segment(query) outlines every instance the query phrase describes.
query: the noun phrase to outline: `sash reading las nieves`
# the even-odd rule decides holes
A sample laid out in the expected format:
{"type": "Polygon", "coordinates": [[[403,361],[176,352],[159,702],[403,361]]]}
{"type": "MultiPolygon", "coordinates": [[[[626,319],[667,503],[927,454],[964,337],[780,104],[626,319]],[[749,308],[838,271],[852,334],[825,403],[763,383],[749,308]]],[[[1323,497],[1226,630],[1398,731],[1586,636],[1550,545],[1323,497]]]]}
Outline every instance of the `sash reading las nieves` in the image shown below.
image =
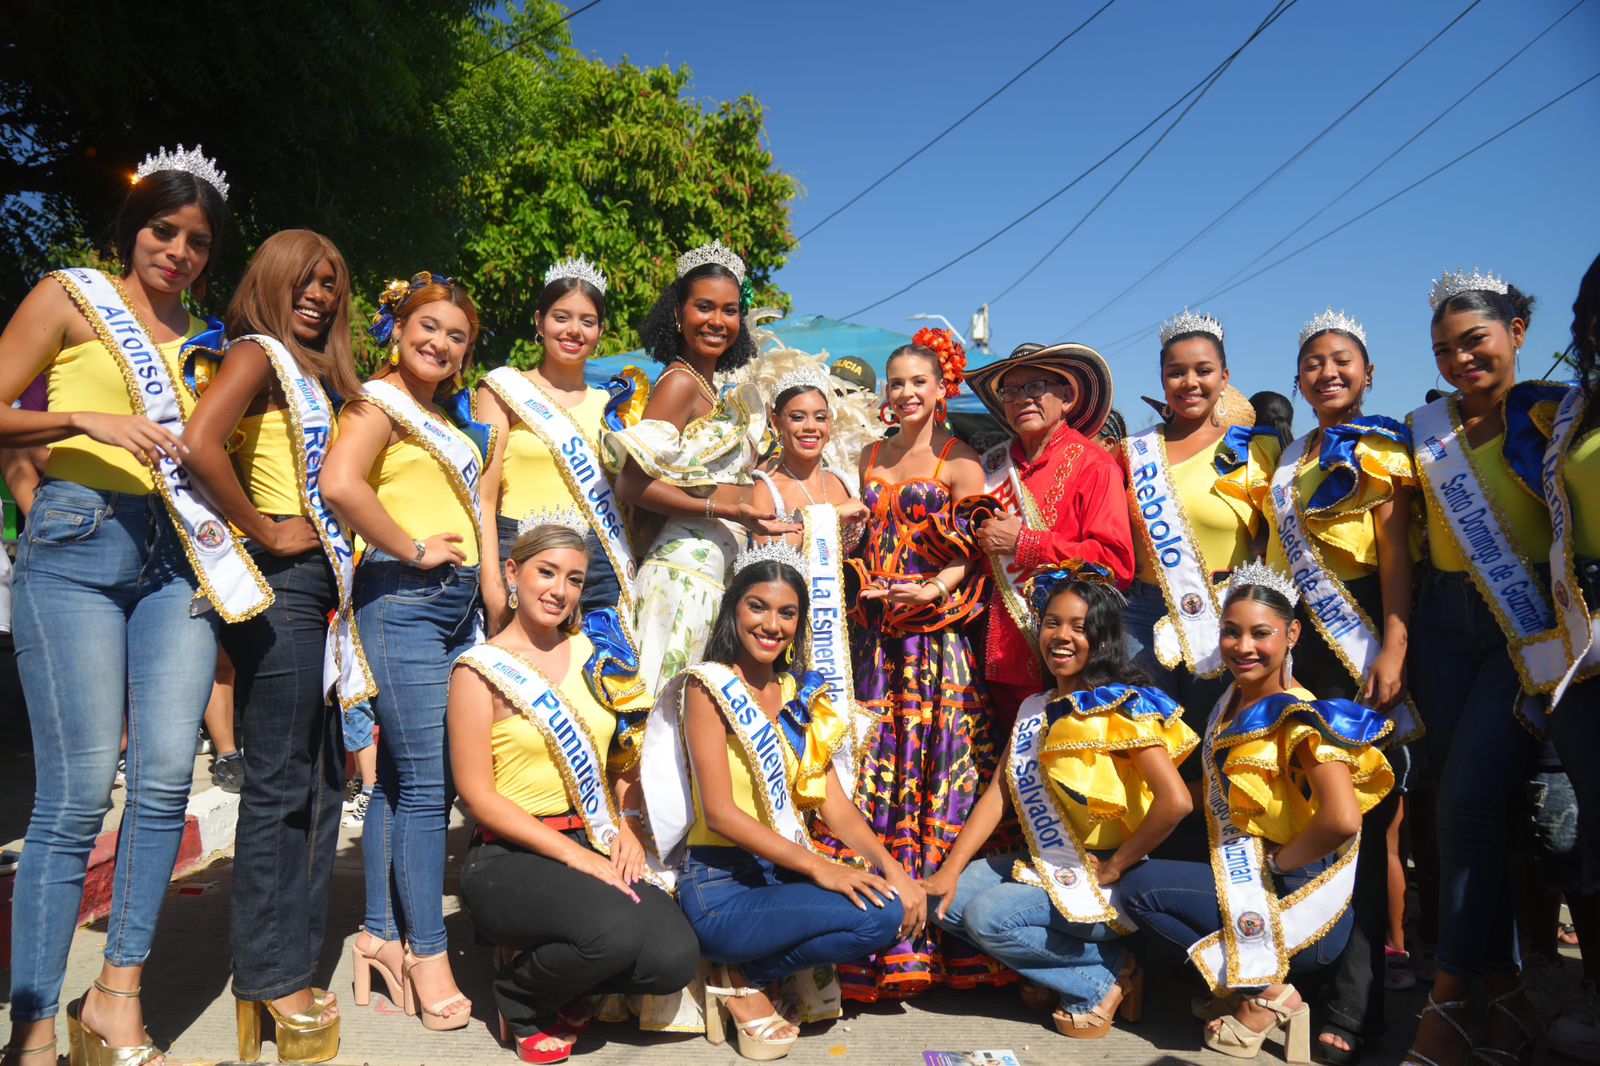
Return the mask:
{"type": "Polygon", "coordinates": [[[1549,558],[1552,590],[1567,655],[1567,668],[1550,693],[1550,707],[1558,703],[1571,683],[1600,673],[1600,619],[1591,615],[1576,574],[1573,549],[1573,516],[1564,478],[1564,470],[1571,441],[1584,420],[1586,403],[1582,387],[1573,387],[1563,397],[1556,414],[1550,439],[1541,463],[1541,480],[1544,497],[1550,511],[1553,539],[1549,558]]]}
{"type": "Polygon", "coordinates": [[[843,710],[849,724],[844,745],[835,753],[833,764],[846,794],[853,794],[860,765],[867,755],[869,741],[878,723],[876,717],[859,705],[855,693],[846,611],[843,561],[845,554],[840,533],[837,508],[825,503],[803,507],[804,551],[808,572],[809,613],[803,634],[802,651],[805,667],[821,675],[834,707],[843,710]]]}
{"type": "MultiPolygon", "coordinates": [[[[163,454],[155,465],[154,485],[162,498],[203,593],[224,620],[231,623],[254,617],[273,602],[273,593],[228,524],[197,492],[184,468],[163,454]]],[[[122,371],[132,410],[181,438],[185,424],[175,382],[148,328],[130,308],[120,284],[95,269],[69,268],[50,275],[60,283],[122,371]]]]}
{"type": "Polygon", "coordinates": [[[452,431],[444,420],[418,403],[409,393],[386,380],[367,382],[363,390],[364,397],[382,410],[395,422],[407,431],[411,439],[430,454],[442,469],[463,507],[473,520],[473,529],[477,529],[480,516],[478,489],[481,466],[481,458],[475,445],[464,436],[452,431]]]}
{"type": "Polygon", "coordinates": [[[632,587],[637,568],[623,524],[621,506],[603,472],[602,463],[567,411],[527,377],[511,367],[501,367],[489,372],[484,381],[550,452],[569,491],[598,538],[620,580],[622,604],[618,618],[632,618],[632,587]]]}
{"type": "Polygon", "coordinates": [[[1058,912],[1069,921],[1088,924],[1104,922],[1120,933],[1129,934],[1138,927],[1116,903],[1117,885],[1106,891],[1100,887],[1086,854],[1039,761],[1040,747],[1048,731],[1047,706],[1051,693],[1039,693],[1026,699],[1020,707],[1005,767],[1006,783],[1030,850],[1031,864],[1017,863],[1014,872],[1021,881],[1044,888],[1058,912]]]}
{"type": "Polygon", "coordinates": [[[1223,668],[1219,647],[1221,610],[1210,579],[1211,573],[1201,554],[1180,499],[1172,482],[1162,427],[1157,424],[1129,437],[1124,446],[1130,473],[1130,499],[1139,534],[1145,540],[1169,614],[1156,623],[1154,636],[1157,659],[1170,670],[1183,663],[1198,677],[1217,677],[1223,668]]]}
{"type": "MultiPolygon", "coordinates": [[[[1302,459],[1308,448],[1309,434],[1293,442],[1282,455],[1271,484],[1278,536],[1285,554],[1291,579],[1300,592],[1315,626],[1357,684],[1364,682],[1383,648],[1374,625],[1340,579],[1324,563],[1315,540],[1305,530],[1298,481],[1302,459]]],[[[1394,723],[1390,744],[1407,744],[1423,735],[1420,715],[1408,694],[1388,713],[1394,723]]]]}
{"type": "Polygon", "coordinates": [[[1236,691],[1231,683],[1216,704],[1207,724],[1202,751],[1205,791],[1205,814],[1211,849],[1210,859],[1222,920],[1222,928],[1191,945],[1187,954],[1214,992],[1282,983],[1286,979],[1290,958],[1320,938],[1348,906],[1354,881],[1359,832],[1329,868],[1285,898],[1279,898],[1267,863],[1263,841],[1236,825],[1229,815],[1228,784],[1214,749],[1219,723],[1236,691]]]}
{"type": "Polygon", "coordinates": [[[351,601],[355,566],[354,546],[349,535],[320,492],[320,471],[330,444],[334,412],[332,403],[319,381],[305,372],[278,339],[252,333],[229,342],[252,341],[264,350],[288,401],[288,411],[298,446],[294,453],[302,503],[313,524],[336,579],[339,606],[330,625],[324,660],[324,693],[336,695],[342,707],[348,708],[376,695],[377,687],[359,642],[351,601]]]}
{"type": "MultiPolygon", "coordinates": [[[[989,450],[982,457],[986,492],[1000,500],[1013,513],[1020,517],[1025,528],[1044,531],[1051,526],[1018,474],[1010,454],[1011,443],[1007,441],[989,450]]],[[[1023,587],[1029,575],[1016,566],[1014,554],[989,552],[990,571],[995,575],[1002,602],[1008,614],[1030,648],[1037,652],[1038,623],[1023,587]]]]}

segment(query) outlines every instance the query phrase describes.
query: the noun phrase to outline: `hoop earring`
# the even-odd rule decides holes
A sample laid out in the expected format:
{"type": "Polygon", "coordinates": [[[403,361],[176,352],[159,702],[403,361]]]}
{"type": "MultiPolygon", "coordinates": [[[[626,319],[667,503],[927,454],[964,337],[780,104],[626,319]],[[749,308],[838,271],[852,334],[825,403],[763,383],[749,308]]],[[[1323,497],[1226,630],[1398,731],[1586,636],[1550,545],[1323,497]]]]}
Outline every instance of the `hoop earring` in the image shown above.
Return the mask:
{"type": "Polygon", "coordinates": [[[793,666],[796,657],[795,646],[792,642],[786,650],[783,659],[783,665],[786,669],[793,666]]]}
{"type": "Polygon", "coordinates": [[[936,422],[943,423],[946,419],[948,408],[946,401],[942,398],[934,404],[934,417],[936,422]]]}
{"type": "Polygon", "coordinates": [[[542,346],[543,342],[543,336],[541,331],[537,330],[534,337],[534,343],[542,346]]]}
{"type": "Polygon", "coordinates": [[[518,595],[517,586],[513,584],[509,587],[508,591],[507,604],[509,609],[514,610],[518,607],[518,595]]]}
{"type": "Polygon", "coordinates": [[[881,421],[888,426],[893,426],[898,424],[898,416],[889,403],[885,401],[880,408],[879,415],[881,421]]]}
{"type": "Polygon", "coordinates": [[[388,361],[391,367],[398,367],[400,364],[400,355],[398,342],[395,342],[390,349],[388,361]]]}

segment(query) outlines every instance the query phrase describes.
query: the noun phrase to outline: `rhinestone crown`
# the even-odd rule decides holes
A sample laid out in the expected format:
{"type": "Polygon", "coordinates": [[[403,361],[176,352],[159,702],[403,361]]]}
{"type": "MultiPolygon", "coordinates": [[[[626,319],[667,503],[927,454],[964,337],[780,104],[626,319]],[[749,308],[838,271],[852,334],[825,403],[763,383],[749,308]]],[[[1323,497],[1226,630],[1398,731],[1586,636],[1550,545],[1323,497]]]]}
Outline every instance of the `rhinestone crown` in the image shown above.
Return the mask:
{"type": "Polygon", "coordinates": [[[1307,322],[1300,332],[1298,344],[1302,348],[1311,337],[1328,330],[1338,330],[1349,334],[1357,338],[1364,348],[1367,344],[1367,338],[1364,329],[1357,320],[1347,315],[1343,310],[1335,312],[1330,307],[1307,322]]]}
{"type": "Polygon", "coordinates": [[[584,257],[580,256],[559,261],[548,269],[543,276],[543,283],[547,285],[556,280],[566,278],[573,278],[586,282],[594,287],[603,295],[607,288],[607,279],[597,266],[591,263],[584,257]]]}
{"type": "Polygon", "coordinates": [[[737,574],[750,566],[767,561],[777,562],[789,566],[804,580],[808,574],[808,568],[804,559],[797,550],[782,540],[777,540],[743,550],[734,560],[733,573],[737,574]]]}
{"type": "Polygon", "coordinates": [[[135,183],[156,172],[170,170],[187,172],[211,184],[226,201],[229,190],[226,173],[218,169],[214,160],[205,156],[202,149],[198,144],[194,150],[187,150],[180,144],[174,153],[162,148],[156,153],[145,157],[136,170],[133,179],[135,183]]]}
{"type": "Polygon", "coordinates": [[[771,395],[774,401],[790,389],[797,388],[814,388],[820,390],[824,398],[831,401],[831,377],[825,368],[819,366],[803,366],[792,370],[779,377],[773,387],[771,395]]]}
{"type": "Polygon", "coordinates": [[[582,513],[575,508],[569,507],[557,507],[532,511],[517,523],[517,534],[519,538],[529,532],[543,526],[561,526],[572,530],[582,536],[587,536],[590,529],[589,523],[582,513]]]}
{"type": "Polygon", "coordinates": [[[1251,586],[1262,586],[1275,590],[1284,596],[1292,606],[1297,604],[1301,595],[1290,578],[1281,572],[1265,564],[1261,557],[1257,558],[1235,568],[1232,573],[1227,584],[1227,592],[1230,593],[1236,589],[1251,586]]]}
{"type": "Polygon", "coordinates": [[[1485,274],[1475,267],[1470,276],[1463,271],[1447,272],[1433,282],[1429,294],[1430,307],[1435,310],[1444,302],[1454,296],[1466,291],[1485,291],[1505,295],[1508,291],[1508,284],[1501,278],[1491,273],[1485,274]]]}
{"type": "Polygon", "coordinates": [[[714,240],[711,244],[703,245],[681,255],[677,261],[677,277],[681,278],[693,269],[712,263],[725,267],[734,275],[737,282],[742,285],[745,278],[745,265],[742,259],[718,240],[714,240]]]}
{"type": "Polygon", "coordinates": [[[1211,335],[1220,343],[1224,335],[1223,327],[1217,319],[1208,315],[1198,314],[1185,308],[1183,312],[1175,316],[1162,325],[1159,332],[1160,344],[1164,348],[1171,338],[1185,333],[1202,332],[1211,335]]]}

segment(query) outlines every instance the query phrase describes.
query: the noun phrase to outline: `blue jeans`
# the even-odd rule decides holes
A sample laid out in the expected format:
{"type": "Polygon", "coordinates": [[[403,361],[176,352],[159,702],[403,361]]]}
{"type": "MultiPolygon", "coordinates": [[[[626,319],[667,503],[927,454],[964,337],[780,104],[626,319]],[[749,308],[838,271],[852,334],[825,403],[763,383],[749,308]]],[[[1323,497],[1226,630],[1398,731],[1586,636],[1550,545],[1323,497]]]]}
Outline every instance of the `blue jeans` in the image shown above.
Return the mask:
{"type": "Polygon", "coordinates": [[[181,842],[194,765],[196,737],[215,672],[217,615],[208,609],[197,615],[190,608],[198,586],[161,498],[104,492],[69,482],[47,479],[39,489],[18,553],[14,597],[14,650],[30,716],[36,777],[35,799],[14,888],[11,1003],[15,1024],[56,1015],[72,935],[78,921],[87,861],[108,810],[125,722],[127,728],[126,807],[119,831],[105,959],[118,967],[146,961],[181,842]]]}
{"type": "Polygon", "coordinates": [[[713,962],[740,966],[748,985],[761,988],[791,973],[865,957],[896,942],[905,911],[897,898],[882,907],[857,908],[845,895],[822,888],[806,877],[735,847],[692,847],[679,875],[679,903],[699,941],[702,955],[713,962]]]}
{"type": "MultiPolygon", "coordinates": [[[[588,568],[580,601],[581,609],[586,612],[602,608],[616,608],[621,595],[619,579],[597,535],[591,530],[587,535],[588,568]]],[[[510,559],[516,538],[517,519],[496,516],[501,566],[510,559]]]]}
{"type": "MultiPolygon", "coordinates": [[[[1219,930],[1222,920],[1212,868],[1209,864],[1161,860],[1147,860],[1125,873],[1121,879],[1121,900],[1142,930],[1186,954],[1195,942],[1219,930]]],[[[1293,978],[1318,971],[1336,962],[1345,947],[1353,921],[1348,906],[1334,924],[1319,940],[1290,957],[1289,974],[1293,978]]],[[[1333,863],[1331,855],[1274,879],[1280,900],[1307,883],[1333,863]]]]}
{"type": "Polygon", "coordinates": [[[476,640],[478,615],[478,568],[444,566],[419,570],[371,548],[355,579],[354,598],[361,641],[379,691],[372,705],[382,733],[377,775],[363,832],[366,897],[365,930],[385,940],[405,939],[418,956],[434,955],[447,947],[442,904],[449,797],[445,715],[452,662],[476,640]]]}
{"type": "Polygon", "coordinates": [[[1466,574],[1429,569],[1423,581],[1411,626],[1409,664],[1412,694],[1429,731],[1422,741],[1438,785],[1436,809],[1440,869],[1438,969],[1467,980],[1486,972],[1510,972],[1518,967],[1514,917],[1514,891],[1507,860],[1511,836],[1510,817],[1531,772],[1538,745],[1512,711],[1521,690],[1502,629],[1466,574]]]}
{"type": "Polygon", "coordinates": [[[961,873],[954,898],[944,919],[937,918],[935,900],[930,897],[929,915],[940,927],[973,944],[1024,977],[1058,993],[1064,1010],[1084,1013],[1105,999],[1122,967],[1124,952],[1118,933],[1104,923],[1086,924],[1070,922],[1060,914],[1043,888],[1022,884],[1010,877],[1015,861],[1029,861],[1026,850],[972,861],[961,873]]]}

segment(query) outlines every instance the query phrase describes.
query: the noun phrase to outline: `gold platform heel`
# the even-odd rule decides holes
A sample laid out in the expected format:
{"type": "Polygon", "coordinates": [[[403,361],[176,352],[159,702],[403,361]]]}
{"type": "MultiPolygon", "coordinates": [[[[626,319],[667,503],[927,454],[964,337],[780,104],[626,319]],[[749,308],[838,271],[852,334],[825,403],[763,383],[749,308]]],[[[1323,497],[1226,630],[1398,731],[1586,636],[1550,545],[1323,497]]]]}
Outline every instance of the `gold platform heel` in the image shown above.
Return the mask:
{"type": "MultiPolygon", "coordinates": [[[[163,1051],[148,1041],[132,1047],[111,1047],[99,1034],[82,1022],[82,1009],[87,993],[67,1006],[70,1066],[140,1066],[164,1055],[163,1051]]],[[[97,978],[93,983],[93,988],[104,995],[119,998],[139,998],[140,989],[126,990],[112,989],[97,978]]]]}
{"type": "Polygon", "coordinates": [[[261,1021],[263,1013],[269,1015],[273,1022],[278,1061],[282,1063],[321,1063],[333,1058],[338,1051],[340,1030],[338,1015],[329,1020],[323,1017],[324,1004],[314,996],[313,1009],[307,1013],[283,1014],[269,1003],[236,999],[236,1010],[240,1061],[255,1062],[259,1060],[262,1040],[261,1021]]]}

